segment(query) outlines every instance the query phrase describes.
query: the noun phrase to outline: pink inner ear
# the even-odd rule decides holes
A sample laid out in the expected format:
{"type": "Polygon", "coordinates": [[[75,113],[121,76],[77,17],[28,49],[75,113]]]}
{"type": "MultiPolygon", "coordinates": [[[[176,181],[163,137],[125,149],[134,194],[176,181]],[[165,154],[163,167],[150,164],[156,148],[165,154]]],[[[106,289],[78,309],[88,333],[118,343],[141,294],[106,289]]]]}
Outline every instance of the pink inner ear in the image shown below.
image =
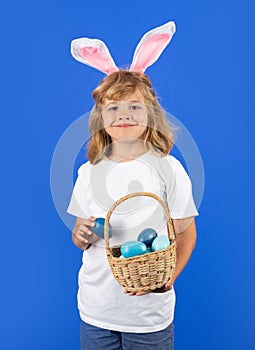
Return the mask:
{"type": "Polygon", "coordinates": [[[116,68],[111,61],[99,48],[91,46],[91,47],[87,46],[85,47],[80,47],[79,49],[79,53],[86,61],[86,63],[108,74],[112,73],[112,72],[116,71],[116,68]]]}
{"type": "Polygon", "coordinates": [[[136,61],[132,70],[143,71],[153,63],[156,61],[160,54],[163,50],[171,36],[167,33],[161,33],[163,34],[154,35],[146,40],[146,42],[142,44],[138,51],[136,61]]]}

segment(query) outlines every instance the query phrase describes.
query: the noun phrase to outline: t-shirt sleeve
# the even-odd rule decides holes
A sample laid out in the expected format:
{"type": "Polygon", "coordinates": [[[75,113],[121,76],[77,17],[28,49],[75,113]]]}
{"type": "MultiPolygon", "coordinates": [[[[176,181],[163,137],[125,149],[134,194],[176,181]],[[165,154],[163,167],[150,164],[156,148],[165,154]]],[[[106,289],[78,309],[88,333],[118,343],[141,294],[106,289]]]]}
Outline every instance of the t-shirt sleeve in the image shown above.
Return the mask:
{"type": "Polygon", "coordinates": [[[89,181],[90,175],[89,177],[90,163],[88,162],[84,164],[78,169],[78,176],[73,189],[70,202],[66,211],[70,214],[74,216],[83,218],[87,218],[91,215],[91,211],[88,204],[87,199],[87,197],[89,189],[89,181]]]}
{"type": "Polygon", "coordinates": [[[171,164],[171,169],[170,173],[172,178],[169,180],[167,188],[167,200],[170,214],[173,219],[178,219],[185,218],[199,215],[193,198],[191,181],[187,173],[181,163],[174,157],[170,157],[169,160],[171,164]]]}

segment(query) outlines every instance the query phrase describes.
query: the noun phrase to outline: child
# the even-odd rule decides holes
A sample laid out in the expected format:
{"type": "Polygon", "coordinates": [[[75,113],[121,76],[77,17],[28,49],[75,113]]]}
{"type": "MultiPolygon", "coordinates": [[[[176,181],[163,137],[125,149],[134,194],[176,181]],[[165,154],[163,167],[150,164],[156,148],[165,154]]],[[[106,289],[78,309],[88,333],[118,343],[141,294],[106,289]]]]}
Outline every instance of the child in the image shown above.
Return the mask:
{"type": "MultiPolygon", "coordinates": [[[[117,69],[113,64],[104,64],[103,70],[108,74],[93,92],[95,105],[91,113],[89,124],[91,136],[88,152],[88,161],[79,168],[78,175],[68,209],[69,213],[77,217],[75,226],[72,233],[73,243],[83,251],[83,263],[79,273],[78,305],[81,319],[81,350],[108,349],[106,350],[173,349],[173,324],[175,301],[174,282],[187,263],[195,246],[196,232],[194,217],[198,214],[193,201],[190,180],[180,162],[169,154],[173,143],[173,132],[167,122],[164,111],[159,104],[149,78],[143,71],[147,66],[140,57],[137,61],[141,69],[134,64],[130,71],[117,69]],[[168,206],[175,228],[177,247],[177,262],[174,277],[158,290],[146,292],[130,292],[119,285],[112,275],[105,253],[105,242],[93,233],[95,217],[105,217],[107,212],[115,201],[127,193],[145,191],[154,193],[162,198],[168,206]]],[[[111,216],[112,231],[111,246],[135,239],[140,231],[146,227],[152,227],[160,234],[168,234],[163,211],[153,198],[141,198],[135,197],[123,203],[111,216]]],[[[91,51],[78,51],[86,58],[86,64],[91,64],[91,51]]],[[[162,31],[169,30],[169,24],[160,27],[162,31]]],[[[157,27],[156,35],[163,34],[157,27]]],[[[103,62],[102,57],[94,66],[99,64],[103,62]]],[[[162,50],[162,39],[159,50],[162,50]]],[[[155,61],[155,49],[154,57],[150,62],[155,61]]],[[[152,40],[149,34],[150,45],[152,40]]]]}

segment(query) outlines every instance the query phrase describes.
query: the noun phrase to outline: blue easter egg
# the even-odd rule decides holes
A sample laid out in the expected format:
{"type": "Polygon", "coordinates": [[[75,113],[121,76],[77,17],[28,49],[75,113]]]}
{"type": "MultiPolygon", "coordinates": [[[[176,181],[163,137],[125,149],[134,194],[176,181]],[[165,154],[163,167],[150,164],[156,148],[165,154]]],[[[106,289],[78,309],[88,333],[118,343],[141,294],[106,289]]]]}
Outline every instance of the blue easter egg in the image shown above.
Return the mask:
{"type": "Polygon", "coordinates": [[[146,244],[147,247],[150,247],[153,241],[157,236],[157,232],[154,229],[150,228],[145,228],[138,236],[138,241],[142,242],[142,243],[146,244]]]}
{"type": "MultiPolygon", "coordinates": [[[[95,234],[99,237],[103,239],[104,239],[104,229],[105,219],[100,217],[95,220],[95,225],[92,229],[95,234]]],[[[109,231],[108,229],[109,234],[109,238],[113,237],[112,236],[112,229],[110,223],[109,226],[109,231]]]]}
{"type": "Polygon", "coordinates": [[[122,244],[120,250],[121,250],[121,254],[126,258],[143,254],[147,253],[147,247],[144,243],[137,241],[129,241],[122,244]]]}
{"type": "Polygon", "coordinates": [[[155,251],[160,250],[166,248],[170,245],[170,241],[168,237],[166,236],[160,235],[156,237],[152,243],[151,249],[153,250],[151,251],[155,251]]]}

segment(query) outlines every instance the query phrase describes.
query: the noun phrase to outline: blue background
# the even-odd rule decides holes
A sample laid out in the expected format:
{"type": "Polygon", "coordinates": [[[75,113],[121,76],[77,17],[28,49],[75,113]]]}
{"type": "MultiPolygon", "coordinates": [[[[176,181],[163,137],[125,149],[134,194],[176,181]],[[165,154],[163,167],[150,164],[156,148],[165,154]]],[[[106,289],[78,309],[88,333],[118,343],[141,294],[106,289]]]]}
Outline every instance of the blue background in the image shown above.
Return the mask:
{"type": "Polygon", "coordinates": [[[1,6],[1,158],[1,210],[2,224],[0,264],[1,271],[0,308],[0,348],[4,350],[23,349],[71,350],[79,349],[79,320],[76,305],[77,277],[81,256],[80,251],[73,246],[70,233],[57,214],[51,196],[49,179],[51,159],[57,142],[67,127],[80,116],[90,110],[93,104],[91,93],[103,76],[100,72],[74,61],[69,52],[69,44],[72,39],[83,36],[100,38],[106,42],[118,66],[130,64],[135,46],[145,32],[170,20],[177,23],[177,33],[156,64],[147,70],[164,107],[181,121],[191,133],[201,152],[205,169],[205,191],[197,222],[198,232],[197,246],[190,262],[176,283],[177,301],[175,325],[176,350],[193,349],[200,350],[251,349],[254,345],[254,267],[254,177],[252,164],[254,160],[254,7],[252,1],[218,0],[208,2],[199,0],[187,1],[148,0],[144,1],[54,1],[11,1],[1,6]]]}

